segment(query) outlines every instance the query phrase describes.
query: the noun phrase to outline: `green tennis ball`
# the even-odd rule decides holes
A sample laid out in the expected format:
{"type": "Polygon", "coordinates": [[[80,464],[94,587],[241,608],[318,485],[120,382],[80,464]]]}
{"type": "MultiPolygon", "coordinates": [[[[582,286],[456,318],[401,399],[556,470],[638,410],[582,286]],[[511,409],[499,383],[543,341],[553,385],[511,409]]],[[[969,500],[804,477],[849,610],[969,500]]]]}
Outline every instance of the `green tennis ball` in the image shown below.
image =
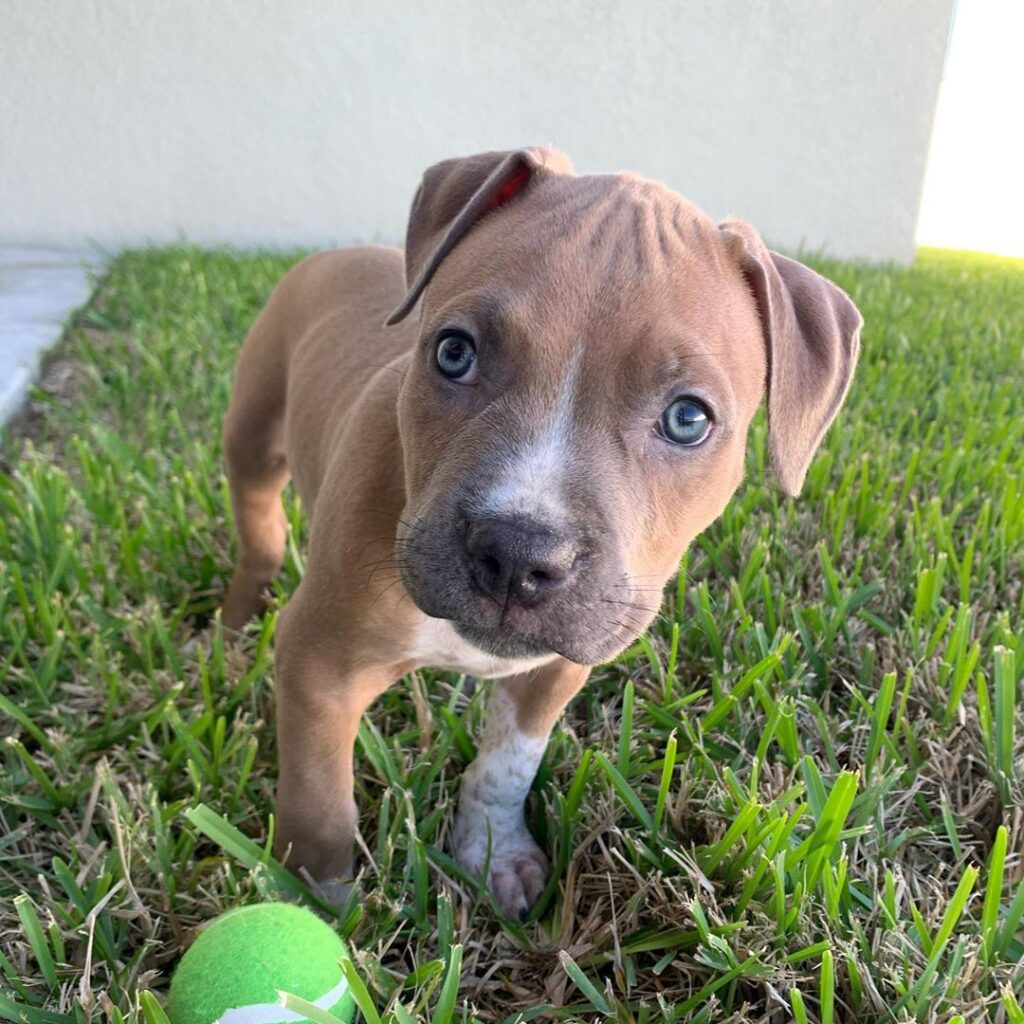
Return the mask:
{"type": "Polygon", "coordinates": [[[171,1024],[280,1024],[308,1019],[281,1006],[279,990],[301,997],[349,1023],[354,1015],[354,1003],[338,962],[347,952],[343,941],[328,925],[306,909],[288,903],[266,903],[239,908],[225,913],[207,925],[179,963],[171,983],[166,1010],[171,1024]]]}

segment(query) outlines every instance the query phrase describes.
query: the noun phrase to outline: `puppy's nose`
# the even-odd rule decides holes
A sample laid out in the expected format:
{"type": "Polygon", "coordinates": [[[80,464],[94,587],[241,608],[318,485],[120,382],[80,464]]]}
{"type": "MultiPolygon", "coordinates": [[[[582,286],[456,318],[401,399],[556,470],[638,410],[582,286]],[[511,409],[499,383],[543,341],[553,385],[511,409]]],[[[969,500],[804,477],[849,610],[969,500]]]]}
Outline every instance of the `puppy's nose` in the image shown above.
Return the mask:
{"type": "Polygon", "coordinates": [[[472,523],[467,531],[465,544],[473,577],[481,592],[503,605],[510,602],[529,608],[535,607],[566,585],[573,573],[577,561],[578,549],[575,543],[537,525],[500,519],[484,519],[472,523]]]}

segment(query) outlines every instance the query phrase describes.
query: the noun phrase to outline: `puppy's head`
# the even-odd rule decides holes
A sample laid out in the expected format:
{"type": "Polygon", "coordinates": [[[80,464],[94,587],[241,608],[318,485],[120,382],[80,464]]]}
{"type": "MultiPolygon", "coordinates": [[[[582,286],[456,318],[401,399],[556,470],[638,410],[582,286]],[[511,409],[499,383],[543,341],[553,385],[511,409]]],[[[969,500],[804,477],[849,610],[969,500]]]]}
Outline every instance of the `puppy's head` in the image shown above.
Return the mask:
{"type": "Polygon", "coordinates": [[[604,661],[628,645],[656,615],[663,589],[690,541],[719,515],[742,478],[747,429],[759,403],[767,393],[770,459],[784,491],[797,494],[814,451],[844,398],[857,356],[861,317],[844,292],[801,264],[767,250],[754,230],[739,220],[718,225],[666,187],[632,175],[575,176],[566,157],[551,149],[529,149],[444,162],[427,171],[413,204],[406,246],[408,295],[389,323],[405,318],[420,303],[420,338],[398,400],[408,499],[397,543],[404,584],[416,604],[430,616],[449,619],[464,638],[490,653],[512,657],[554,652],[586,665],[604,661]]]}

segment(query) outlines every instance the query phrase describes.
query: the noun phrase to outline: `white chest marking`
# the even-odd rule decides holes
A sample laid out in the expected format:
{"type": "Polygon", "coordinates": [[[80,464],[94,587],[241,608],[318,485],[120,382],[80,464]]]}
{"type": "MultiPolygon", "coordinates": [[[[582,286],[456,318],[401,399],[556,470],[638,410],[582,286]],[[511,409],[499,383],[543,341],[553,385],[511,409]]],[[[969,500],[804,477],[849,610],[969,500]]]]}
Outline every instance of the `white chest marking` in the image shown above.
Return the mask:
{"type": "Polygon", "coordinates": [[[552,660],[557,656],[553,653],[531,658],[503,658],[486,653],[460,637],[447,620],[425,617],[409,656],[415,660],[417,667],[428,667],[457,672],[481,678],[498,678],[528,671],[552,660]]]}

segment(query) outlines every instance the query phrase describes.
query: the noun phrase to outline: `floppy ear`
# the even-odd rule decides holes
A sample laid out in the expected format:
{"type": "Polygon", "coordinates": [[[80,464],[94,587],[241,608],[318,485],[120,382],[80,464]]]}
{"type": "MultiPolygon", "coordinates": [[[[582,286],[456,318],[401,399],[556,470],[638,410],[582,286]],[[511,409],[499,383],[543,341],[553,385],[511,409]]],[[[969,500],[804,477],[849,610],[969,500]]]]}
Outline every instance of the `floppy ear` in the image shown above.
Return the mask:
{"type": "Polygon", "coordinates": [[[862,316],[843,290],[801,263],[767,249],[756,230],[744,221],[728,220],[720,225],[727,245],[745,275],[757,305],[765,343],[768,368],[767,393],[769,450],[773,471],[785,493],[795,496],[800,492],[811,459],[839,409],[849,387],[859,351],[862,316]]]}
{"type": "Polygon", "coordinates": [[[440,162],[427,170],[413,200],[407,232],[405,252],[407,294],[401,305],[386,321],[387,325],[398,323],[410,313],[442,260],[481,217],[510,201],[529,187],[539,174],[573,173],[571,163],[562,153],[550,147],[531,147],[514,152],[492,152],[440,162]]]}

